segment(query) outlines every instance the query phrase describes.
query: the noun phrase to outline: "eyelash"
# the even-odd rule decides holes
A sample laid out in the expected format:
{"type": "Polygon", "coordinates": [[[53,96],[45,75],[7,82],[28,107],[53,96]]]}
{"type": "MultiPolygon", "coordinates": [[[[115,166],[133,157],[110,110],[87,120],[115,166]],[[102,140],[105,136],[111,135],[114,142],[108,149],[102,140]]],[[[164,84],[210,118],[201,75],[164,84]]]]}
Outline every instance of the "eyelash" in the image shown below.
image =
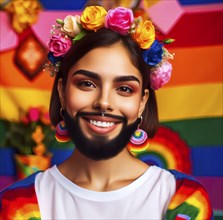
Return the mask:
{"type": "MultiPolygon", "coordinates": [[[[133,89],[130,87],[126,85],[122,85],[124,86],[120,86],[115,90],[117,91],[122,95],[127,96],[132,94],[133,93],[133,89]]],[[[78,82],[78,86],[81,88],[89,89],[90,88],[95,88],[97,87],[94,82],[87,80],[82,81],[78,82]]]]}
{"type": "Polygon", "coordinates": [[[131,87],[127,86],[119,86],[121,87],[117,88],[117,91],[122,92],[120,93],[127,95],[125,94],[129,95],[133,93],[133,89],[131,87]]]}
{"type": "Polygon", "coordinates": [[[81,88],[96,88],[96,85],[92,82],[88,80],[86,80],[78,82],[78,86],[81,88]]]}

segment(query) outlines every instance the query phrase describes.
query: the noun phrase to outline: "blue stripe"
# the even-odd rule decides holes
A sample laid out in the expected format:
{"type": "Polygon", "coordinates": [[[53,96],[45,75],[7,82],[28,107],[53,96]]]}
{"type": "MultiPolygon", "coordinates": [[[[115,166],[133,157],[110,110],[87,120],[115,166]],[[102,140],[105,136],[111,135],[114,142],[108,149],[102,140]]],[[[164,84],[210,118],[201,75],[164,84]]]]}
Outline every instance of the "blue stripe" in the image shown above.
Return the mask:
{"type": "Polygon", "coordinates": [[[74,149],[55,149],[51,148],[50,151],[52,152],[53,156],[52,161],[52,165],[56,164],[57,165],[61,164],[64,160],[65,160],[72,154],[73,150],[74,149]]]}
{"type": "Polygon", "coordinates": [[[14,155],[15,155],[15,150],[12,148],[0,148],[0,176],[15,176],[16,174],[14,155]]]}
{"type": "MultiPolygon", "coordinates": [[[[191,147],[192,169],[192,174],[195,176],[223,176],[223,146],[214,146],[210,147],[204,146],[191,147]]],[[[15,151],[9,148],[0,148],[0,176],[15,176],[16,174],[14,156],[15,151]]],[[[73,150],[74,149],[51,149],[53,155],[53,159],[52,164],[60,164],[64,160],[70,156],[73,150]]],[[[143,159],[153,161],[162,166],[161,161],[152,154],[151,157],[147,156],[149,158],[140,158],[143,159]]]]}
{"type": "Polygon", "coordinates": [[[221,0],[177,0],[179,1],[181,5],[191,5],[206,4],[219,3],[223,3],[223,1],[221,0]]]}
{"type": "MultiPolygon", "coordinates": [[[[87,2],[87,0],[40,0],[41,3],[45,10],[82,10],[87,2]]],[[[179,3],[182,5],[190,5],[207,4],[222,3],[223,1],[221,0],[179,0],[179,3]]]]}
{"type": "Polygon", "coordinates": [[[41,3],[44,8],[44,9],[49,10],[79,10],[83,9],[87,1],[88,0],[40,0],[41,3]]]}
{"type": "MultiPolygon", "coordinates": [[[[16,166],[14,158],[15,152],[16,151],[12,148],[0,148],[0,176],[16,176],[16,166]]],[[[73,150],[74,149],[65,149],[67,148],[61,149],[53,149],[53,148],[49,150],[53,155],[52,161],[52,165],[56,164],[57,165],[58,165],[66,159],[72,154],[73,150]]]]}
{"type": "Polygon", "coordinates": [[[213,146],[207,147],[197,146],[191,148],[192,159],[193,167],[193,175],[198,176],[223,176],[223,146],[213,146]]]}

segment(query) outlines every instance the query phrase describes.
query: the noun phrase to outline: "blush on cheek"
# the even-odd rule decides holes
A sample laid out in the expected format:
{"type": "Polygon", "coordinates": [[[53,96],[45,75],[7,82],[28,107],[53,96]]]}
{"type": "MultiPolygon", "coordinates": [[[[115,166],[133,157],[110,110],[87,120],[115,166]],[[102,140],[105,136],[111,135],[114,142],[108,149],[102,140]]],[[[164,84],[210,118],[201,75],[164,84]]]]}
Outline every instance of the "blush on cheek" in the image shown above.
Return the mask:
{"type": "Polygon", "coordinates": [[[134,102],[126,102],[122,104],[126,105],[121,110],[121,111],[123,114],[127,119],[129,123],[133,122],[134,121],[138,118],[139,106],[135,104],[134,106],[134,102]]]}

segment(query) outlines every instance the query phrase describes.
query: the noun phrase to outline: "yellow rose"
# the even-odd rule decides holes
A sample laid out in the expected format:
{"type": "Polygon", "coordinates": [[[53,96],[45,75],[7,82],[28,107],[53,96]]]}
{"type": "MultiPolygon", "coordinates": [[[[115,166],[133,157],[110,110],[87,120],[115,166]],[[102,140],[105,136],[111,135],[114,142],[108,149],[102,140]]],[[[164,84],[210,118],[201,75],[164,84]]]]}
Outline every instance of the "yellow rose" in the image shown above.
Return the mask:
{"type": "Polygon", "coordinates": [[[103,7],[99,6],[88,6],[90,7],[86,7],[81,16],[81,23],[83,27],[84,28],[88,30],[92,30],[96,31],[104,26],[105,17],[107,13],[107,12],[103,7]]]}
{"type": "Polygon", "coordinates": [[[137,42],[142,49],[149,49],[150,47],[153,43],[155,39],[155,29],[152,23],[152,22],[147,20],[143,22],[136,27],[135,31],[131,33],[132,38],[137,42]]]}
{"type": "Polygon", "coordinates": [[[5,6],[4,10],[7,11],[12,14],[12,24],[13,28],[17,33],[21,33],[30,26],[37,22],[39,13],[41,9],[41,6],[38,0],[14,0],[5,6]]]}

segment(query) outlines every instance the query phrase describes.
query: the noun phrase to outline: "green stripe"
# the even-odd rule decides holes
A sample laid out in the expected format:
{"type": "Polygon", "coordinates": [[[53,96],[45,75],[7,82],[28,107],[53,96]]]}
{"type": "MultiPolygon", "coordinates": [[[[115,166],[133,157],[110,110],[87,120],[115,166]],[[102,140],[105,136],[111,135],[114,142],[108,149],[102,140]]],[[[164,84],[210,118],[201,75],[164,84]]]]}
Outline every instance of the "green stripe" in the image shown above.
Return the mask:
{"type": "MultiPolygon", "coordinates": [[[[0,147],[7,147],[9,146],[5,146],[5,139],[7,131],[8,127],[9,129],[10,123],[10,122],[6,120],[0,119],[0,147]]],[[[58,143],[55,139],[52,143],[52,146],[49,146],[49,148],[51,147],[55,148],[64,149],[73,149],[73,147],[74,147],[72,142],[62,143],[58,143]]]]}
{"type": "Polygon", "coordinates": [[[3,120],[0,120],[0,146],[3,146],[4,144],[5,139],[5,135],[7,128],[7,122],[3,120]]]}
{"type": "Polygon", "coordinates": [[[209,118],[195,119],[176,121],[165,122],[161,122],[161,125],[163,125],[171,128],[179,133],[182,139],[186,141],[188,145],[193,146],[222,146],[223,144],[223,122],[222,117],[218,117],[220,118],[209,118]]]}
{"type": "MultiPolygon", "coordinates": [[[[171,128],[179,133],[182,139],[186,141],[188,145],[193,146],[222,146],[223,144],[223,118],[219,117],[220,118],[205,118],[199,119],[183,120],[179,121],[161,122],[161,125],[163,125],[171,128]]],[[[7,129],[7,126],[5,125],[6,121],[2,120],[0,120],[0,145],[2,146],[4,139],[5,133],[7,129]]]]}

